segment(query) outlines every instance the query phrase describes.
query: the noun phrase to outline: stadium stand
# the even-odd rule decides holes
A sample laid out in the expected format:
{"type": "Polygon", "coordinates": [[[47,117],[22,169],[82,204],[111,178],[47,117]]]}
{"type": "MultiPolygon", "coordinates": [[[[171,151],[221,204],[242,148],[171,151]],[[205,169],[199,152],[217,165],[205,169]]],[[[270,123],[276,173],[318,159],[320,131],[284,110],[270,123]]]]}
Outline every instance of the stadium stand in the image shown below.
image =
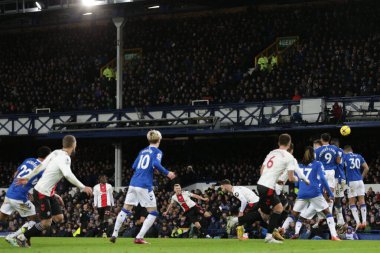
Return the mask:
{"type": "MultiPolygon", "coordinates": [[[[349,5],[320,7],[312,10],[308,8],[278,10],[271,12],[260,12],[250,9],[235,13],[226,12],[202,17],[176,17],[163,19],[151,18],[135,18],[129,21],[125,28],[125,48],[141,48],[141,57],[128,62],[124,69],[124,107],[139,107],[163,105],[190,105],[192,100],[207,99],[214,103],[243,102],[325,96],[352,96],[380,94],[378,33],[376,27],[379,22],[377,1],[366,5],[349,5]],[[296,50],[286,56],[281,64],[269,71],[248,71],[253,65],[254,56],[274,41],[277,36],[299,35],[300,41],[296,50]]],[[[49,108],[53,111],[91,110],[114,108],[114,79],[99,78],[99,70],[105,63],[113,58],[115,29],[109,24],[104,26],[96,25],[88,27],[50,29],[38,32],[12,33],[0,42],[0,47],[9,49],[0,52],[0,97],[2,113],[16,113],[31,112],[38,108],[49,108]]]]}

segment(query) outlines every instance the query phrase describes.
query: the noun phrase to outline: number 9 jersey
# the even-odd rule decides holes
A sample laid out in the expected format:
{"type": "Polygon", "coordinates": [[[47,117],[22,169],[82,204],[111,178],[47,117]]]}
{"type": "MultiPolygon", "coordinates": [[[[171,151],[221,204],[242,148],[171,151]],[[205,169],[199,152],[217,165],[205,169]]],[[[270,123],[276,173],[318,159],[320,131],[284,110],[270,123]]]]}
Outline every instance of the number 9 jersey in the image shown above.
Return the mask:
{"type": "Polygon", "coordinates": [[[18,179],[22,178],[30,174],[37,166],[41,164],[42,163],[38,160],[34,158],[27,158],[17,169],[17,171],[15,177],[6,194],[6,196],[10,199],[19,200],[25,202],[28,200],[28,192],[36,185],[38,181],[41,177],[43,173],[43,171],[42,171],[38,174],[30,179],[26,185],[16,185],[17,178],[18,179]]]}
{"type": "Polygon", "coordinates": [[[164,168],[161,164],[162,156],[162,151],[155,147],[149,146],[142,150],[141,150],[132,167],[134,171],[134,175],[132,177],[130,182],[130,186],[138,187],[146,189],[149,191],[153,191],[153,181],[154,169],[156,169],[166,176],[170,172],[164,168]]]}

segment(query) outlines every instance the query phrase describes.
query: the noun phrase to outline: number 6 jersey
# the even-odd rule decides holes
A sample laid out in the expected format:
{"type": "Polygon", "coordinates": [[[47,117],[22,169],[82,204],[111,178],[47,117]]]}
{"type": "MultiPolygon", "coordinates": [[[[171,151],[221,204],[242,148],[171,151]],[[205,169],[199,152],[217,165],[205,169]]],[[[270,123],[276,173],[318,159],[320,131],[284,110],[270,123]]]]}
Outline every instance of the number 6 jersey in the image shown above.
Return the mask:
{"type": "Polygon", "coordinates": [[[279,178],[283,172],[287,170],[290,171],[294,171],[295,167],[294,161],[295,161],[294,157],[290,153],[285,150],[277,149],[270,152],[267,156],[263,164],[262,174],[258,182],[258,185],[261,185],[271,189],[275,189],[275,186],[279,178]]]}

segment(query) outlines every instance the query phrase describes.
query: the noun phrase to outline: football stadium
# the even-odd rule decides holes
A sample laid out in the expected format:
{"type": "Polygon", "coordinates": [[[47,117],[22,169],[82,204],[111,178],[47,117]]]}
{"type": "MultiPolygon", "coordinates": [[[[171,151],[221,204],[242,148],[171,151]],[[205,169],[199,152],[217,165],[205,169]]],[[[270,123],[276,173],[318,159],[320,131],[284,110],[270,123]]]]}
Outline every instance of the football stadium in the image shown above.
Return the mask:
{"type": "Polygon", "coordinates": [[[202,253],[239,252],[379,252],[380,243],[380,1],[370,0],[0,0],[0,252],[79,253],[198,252],[202,253]]]}

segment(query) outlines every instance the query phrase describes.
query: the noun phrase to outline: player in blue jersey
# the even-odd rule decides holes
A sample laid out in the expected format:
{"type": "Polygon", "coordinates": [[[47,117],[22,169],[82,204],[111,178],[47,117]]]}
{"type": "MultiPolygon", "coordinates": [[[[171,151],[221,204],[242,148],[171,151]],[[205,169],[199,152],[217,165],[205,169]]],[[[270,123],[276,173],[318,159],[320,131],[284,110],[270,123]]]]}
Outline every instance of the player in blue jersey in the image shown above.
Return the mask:
{"type": "Polygon", "coordinates": [[[344,225],[345,223],[343,216],[342,209],[342,205],[341,203],[344,196],[344,192],[346,184],[346,178],[344,170],[344,164],[343,149],[340,148],[340,144],[338,139],[334,138],[331,141],[331,145],[338,147],[339,151],[339,155],[341,158],[341,162],[337,166],[335,170],[335,183],[336,181],[335,190],[335,198],[334,205],[335,211],[337,215],[337,225],[340,227],[344,225]]]}
{"type": "Polygon", "coordinates": [[[362,156],[358,154],[353,153],[352,147],[347,145],[344,149],[344,158],[347,176],[347,181],[349,189],[348,194],[350,208],[355,220],[357,229],[361,228],[365,228],[366,224],[367,210],[365,202],[365,188],[364,184],[363,179],[367,174],[369,170],[368,165],[362,156]],[[360,220],[358,210],[356,204],[356,197],[358,197],[362,218],[362,223],[360,220]],[[363,167],[363,173],[360,172],[363,167]]]}
{"type": "Polygon", "coordinates": [[[325,214],[330,231],[332,240],[340,240],[337,235],[335,228],[335,221],[329,209],[328,203],[323,196],[323,190],[321,184],[325,188],[329,195],[330,199],[334,198],[333,192],[331,190],[324,175],[324,169],[322,163],[315,160],[314,148],[308,146],[305,151],[302,163],[299,166],[303,173],[308,179],[311,185],[307,185],[304,181],[299,181],[299,189],[297,198],[292,211],[292,216],[289,216],[285,222],[289,223],[299,216],[299,219],[296,224],[296,235],[292,238],[298,238],[301,227],[304,220],[312,219],[317,212],[322,212],[325,214]]]}
{"type": "Polygon", "coordinates": [[[17,241],[16,243],[15,237],[22,233],[22,228],[28,228],[32,227],[35,223],[36,210],[34,205],[28,198],[29,191],[31,190],[38,181],[42,175],[42,173],[40,173],[34,177],[25,185],[17,185],[16,182],[19,179],[24,177],[32,172],[51,152],[50,148],[44,146],[39,148],[37,152],[37,158],[29,158],[23,161],[23,162],[17,169],[15,173],[13,182],[7,190],[4,202],[0,210],[0,221],[6,221],[11,214],[17,211],[22,218],[28,217],[28,222],[21,227],[18,231],[6,237],[5,240],[14,246],[17,246],[17,241]]]}
{"type": "MultiPolygon", "coordinates": [[[[330,188],[333,193],[335,189],[335,172],[336,168],[341,162],[341,157],[340,152],[338,147],[329,144],[331,139],[331,135],[327,133],[323,133],[321,137],[322,146],[316,149],[315,152],[316,156],[316,160],[321,162],[323,164],[327,181],[330,188]]],[[[330,202],[329,205],[330,211],[332,214],[333,206],[334,202],[330,202]]]]}
{"type": "Polygon", "coordinates": [[[153,190],[153,176],[155,168],[170,179],[176,178],[174,172],[170,172],[161,165],[162,156],[162,151],[158,149],[162,138],[161,133],[156,130],[152,130],[147,133],[147,138],[150,145],[144,149],[140,151],[132,167],[134,171],[134,175],[132,176],[126,197],[124,206],[118,215],[115,224],[113,233],[110,242],[115,243],[121,226],[126,218],[132,215],[132,209],[139,204],[147,209],[148,213],[149,213],[144,222],[140,231],[134,241],[137,244],[144,244],[148,243],[144,239],[145,234],[153,224],[158,214],[156,200],[153,190]]]}

